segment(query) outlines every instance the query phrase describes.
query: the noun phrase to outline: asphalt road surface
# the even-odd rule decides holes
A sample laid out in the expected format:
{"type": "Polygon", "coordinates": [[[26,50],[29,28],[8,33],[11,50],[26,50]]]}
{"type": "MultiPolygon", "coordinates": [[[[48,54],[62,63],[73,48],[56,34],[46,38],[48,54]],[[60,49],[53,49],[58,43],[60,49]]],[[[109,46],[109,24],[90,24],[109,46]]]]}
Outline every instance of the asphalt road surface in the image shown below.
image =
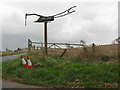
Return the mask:
{"type": "Polygon", "coordinates": [[[2,62],[4,62],[9,61],[18,57],[21,55],[24,55],[25,53],[21,54],[15,55],[6,56],[3,56],[2,58],[2,62]]]}
{"type": "MultiPolygon", "coordinates": [[[[42,88],[38,86],[33,86],[33,85],[23,85],[23,84],[20,84],[16,82],[10,81],[9,80],[5,80],[5,79],[0,80],[0,85],[2,83],[2,88],[42,88]]],[[[14,59],[20,56],[20,55],[23,55],[23,54],[19,54],[19,55],[10,55],[10,56],[4,56],[2,57],[2,62],[10,61],[10,60],[14,59]]],[[[1,56],[0,59],[1,59],[1,56]]],[[[25,53],[24,53],[25,54],[25,53]]],[[[1,60],[0,60],[1,61],[1,60]]],[[[43,88],[43,87],[42,87],[43,88]]],[[[1,88],[0,89],[1,89],[1,88]]]]}

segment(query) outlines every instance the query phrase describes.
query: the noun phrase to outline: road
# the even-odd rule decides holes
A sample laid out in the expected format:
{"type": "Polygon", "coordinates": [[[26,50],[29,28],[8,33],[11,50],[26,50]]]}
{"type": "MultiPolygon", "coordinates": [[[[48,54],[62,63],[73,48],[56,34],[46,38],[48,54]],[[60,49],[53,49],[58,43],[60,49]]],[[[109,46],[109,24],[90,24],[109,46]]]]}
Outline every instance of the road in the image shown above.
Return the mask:
{"type": "MultiPolygon", "coordinates": [[[[42,88],[38,86],[28,85],[19,84],[19,83],[7,80],[3,79],[1,81],[0,79],[0,84],[2,81],[2,88],[42,88]]],[[[18,57],[21,55],[24,55],[22,54],[18,54],[20,55],[16,55],[4,56],[2,58],[2,62],[4,62],[9,61],[18,57]]],[[[1,60],[1,56],[0,58],[1,60]]],[[[25,54],[25,53],[24,52],[24,54],[25,54]]]]}
{"type": "Polygon", "coordinates": [[[42,88],[38,86],[28,85],[20,84],[16,82],[12,82],[8,80],[3,79],[2,82],[2,88],[42,88]]]}
{"type": "Polygon", "coordinates": [[[6,56],[3,56],[2,58],[2,62],[4,62],[9,61],[18,57],[21,55],[24,55],[25,53],[21,54],[15,55],[6,56]]]}

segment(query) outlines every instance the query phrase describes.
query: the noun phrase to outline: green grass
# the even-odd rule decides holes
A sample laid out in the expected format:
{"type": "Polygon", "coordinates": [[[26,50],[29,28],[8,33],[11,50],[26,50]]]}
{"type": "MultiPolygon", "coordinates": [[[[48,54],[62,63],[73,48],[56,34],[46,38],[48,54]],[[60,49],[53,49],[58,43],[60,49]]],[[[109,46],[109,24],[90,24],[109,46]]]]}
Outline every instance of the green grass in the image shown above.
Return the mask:
{"type": "Polygon", "coordinates": [[[38,63],[44,66],[40,68],[37,68],[37,67],[32,70],[27,69],[23,68],[21,62],[20,58],[18,58],[8,62],[4,62],[2,65],[2,77],[8,79],[12,79],[10,80],[16,81],[20,83],[25,84],[37,85],[47,87],[59,87],[72,88],[76,87],[83,88],[116,88],[119,86],[117,85],[118,79],[118,65],[117,63],[113,63],[105,64],[107,63],[102,61],[95,64],[94,63],[86,62],[82,60],[78,57],[75,57],[67,59],[61,59],[57,57],[50,57],[40,56],[35,59],[34,60],[32,56],[31,58],[33,65],[37,64],[38,63]]]}
{"type": "Polygon", "coordinates": [[[6,56],[19,54],[27,52],[28,51],[21,51],[17,52],[9,52],[0,54],[0,56],[6,56]]]}
{"type": "Polygon", "coordinates": [[[0,81],[2,77],[2,63],[0,63],[0,81]]]}

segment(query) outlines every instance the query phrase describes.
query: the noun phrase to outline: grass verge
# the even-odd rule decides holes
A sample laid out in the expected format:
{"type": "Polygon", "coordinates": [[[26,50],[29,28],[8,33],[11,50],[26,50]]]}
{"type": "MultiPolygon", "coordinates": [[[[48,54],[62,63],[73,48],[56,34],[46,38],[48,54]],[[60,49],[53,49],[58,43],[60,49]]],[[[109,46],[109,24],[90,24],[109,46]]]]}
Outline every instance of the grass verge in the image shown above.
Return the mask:
{"type": "MultiPolygon", "coordinates": [[[[22,67],[22,64],[20,58],[18,58],[8,62],[4,62],[2,65],[2,77],[8,79],[19,82],[19,83],[26,84],[37,85],[47,87],[55,87],[60,88],[58,87],[71,88],[117,88],[118,86],[118,70],[120,71],[117,63],[112,63],[114,62],[108,63],[106,65],[106,63],[102,61],[95,64],[94,63],[86,62],[77,57],[66,59],[61,59],[56,56],[57,57],[50,57],[40,56],[34,59],[32,56],[31,58],[33,65],[38,64],[40,65],[40,67],[36,67],[32,70],[26,69],[22,67]]],[[[34,54],[33,56],[35,56],[34,54]]]]}

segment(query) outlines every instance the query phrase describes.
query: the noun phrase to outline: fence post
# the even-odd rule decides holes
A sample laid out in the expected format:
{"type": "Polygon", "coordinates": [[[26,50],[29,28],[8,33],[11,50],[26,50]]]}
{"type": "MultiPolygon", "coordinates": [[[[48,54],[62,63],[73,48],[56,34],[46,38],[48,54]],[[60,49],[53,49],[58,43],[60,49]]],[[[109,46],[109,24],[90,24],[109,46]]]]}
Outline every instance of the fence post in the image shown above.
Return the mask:
{"type": "Polygon", "coordinates": [[[93,57],[94,57],[96,52],[95,47],[95,43],[92,43],[92,49],[93,57]]]}
{"type": "Polygon", "coordinates": [[[67,50],[66,48],[64,51],[60,56],[60,58],[62,58],[66,52],[67,50]]]}
{"type": "Polygon", "coordinates": [[[54,44],[54,52],[56,52],[56,48],[54,43],[53,46],[54,44]]]}
{"type": "Polygon", "coordinates": [[[120,41],[118,44],[118,63],[120,63],[120,58],[119,60],[120,56],[120,41]]]}
{"type": "Polygon", "coordinates": [[[30,39],[28,39],[28,50],[30,50],[30,39]]]}
{"type": "Polygon", "coordinates": [[[28,39],[28,50],[31,51],[31,49],[32,43],[30,39],[28,39]]]}
{"type": "Polygon", "coordinates": [[[43,48],[43,43],[41,43],[41,47],[43,48]]]}
{"type": "Polygon", "coordinates": [[[88,56],[87,48],[84,46],[83,47],[84,51],[84,55],[87,56],[88,56]]]}
{"type": "Polygon", "coordinates": [[[35,50],[35,45],[33,45],[33,49],[35,50]]]}

